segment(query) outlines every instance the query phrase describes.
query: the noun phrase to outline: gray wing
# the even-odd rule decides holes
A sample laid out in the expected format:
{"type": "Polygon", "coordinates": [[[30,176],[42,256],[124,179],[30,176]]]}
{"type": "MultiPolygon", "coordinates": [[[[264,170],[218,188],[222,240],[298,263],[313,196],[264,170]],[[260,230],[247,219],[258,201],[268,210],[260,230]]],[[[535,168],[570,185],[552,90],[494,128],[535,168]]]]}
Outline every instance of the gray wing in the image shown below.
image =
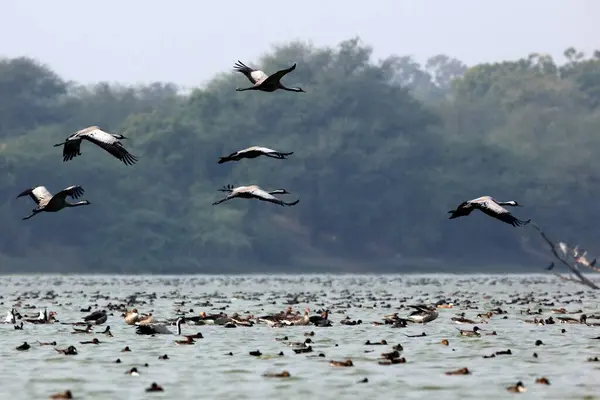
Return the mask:
{"type": "Polygon", "coordinates": [[[244,153],[254,151],[256,151],[267,154],[268,153],[277,153],[277,151],[269,148],[258,146],[254,146],[238,151],[238,153],[244,153]]]}
{"type": "Polygon", "coordinates": [[[514,226],[522,226],[528,224],[531,220],[524,221],[520,220],[512,215],[509,211],[504,208],[496,203],[492,200],[487,200],[475,203],[474,203],[476,207],[486,214],[499,220],[514,226]]]}
{"type": "Polygon", "coordinates": [[[137,157],[128,152],[122,145],[120,141],[110,134],[99,129],[95,129],[91,131],[81,135],[81,138],[89,141],[99,146],[127,165],[131,165],[137,163],[137,157]]]}
{"type": "Polygon", "coordinates": [[[75,185],[66,188],[56,194],[54,197],[58,197],[56,198],[62,197],[63,199],[69,196],[75,199],[83,195],[84,191],[84,189],[79,185],[75,185]]]}
{"type": "Polygon", "coordinates": [[[281,201],[274,196],[260,188],[254,188],[248,191],[248,193],[249,193],[255,197],[267,201],[277,202],[281,201]]]}
{"type": "Polygon", "coordinates": [[[299,201],[299,199],[293,202],[289,203],[283,201],[279,199],[267,192],[260,188],[256,187],[247,191],[249,193],[257,199],[269,202],[283,206],[292,206],[296,205],[299,201]]]}
{"type": "Polygon", "coordinates": [[[53,197],[51,193],[43,186],[39,186],[37,187],[31,188],[24,191],[17,196],[17,198],[29,195],[33,200],[36,204],[40,205],[40,203],[49,201],[53,197]]]}
{"type": "Polygon", "coordinates": [[[296,64],[295,63],[289,68],[278,71],[271,75],[267,77],[263,83],[264,84],[266,85],[273,84],[280,81],[281,78],[296,68],[296,64]]]}
{"type": "Polygon", "coordinates": [[[80,155],[80,151],[81,139],[71,140],[67,139],[64,144],[63,149],[63,162],[69,161],[76,157],[76,156],[80,155]]]}

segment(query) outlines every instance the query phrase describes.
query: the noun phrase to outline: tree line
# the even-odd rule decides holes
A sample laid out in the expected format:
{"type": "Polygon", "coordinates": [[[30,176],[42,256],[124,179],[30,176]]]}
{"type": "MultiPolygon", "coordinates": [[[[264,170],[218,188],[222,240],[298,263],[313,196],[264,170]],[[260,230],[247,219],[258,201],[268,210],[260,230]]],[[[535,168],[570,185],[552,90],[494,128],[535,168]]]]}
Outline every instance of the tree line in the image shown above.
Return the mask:
{"type": "Polygon", "coordinates": [[[594,203],[600,194],[599,177],[594,162],[600,152],[600,51],[588,56],[573,48],[565,49],[566,62],[559,65],[548,55],[532,53],[519,59],[468,66],[451,56],[437,55],[421,64],[410,57],[393,55],[375,63],[371,48],[355,37],[334,47],[315,47],[298,41],[279,46],[258,60],[242,60],[269,73],[296,63],[298,68],[283,79],[288,86],[301,86],[307,93],[234,91],[247,84],[244,75],[227,70],[202,87],[183,95],[172,82],[135,86],[100,83],[85,86],[65,79],[37,60],[24,57],[0,60],[0,212],[1,221],[0,262],[2,272],[117,272],[128,273],[261,272],[480,271],[539,268],[542,262],[535,252],[542,247],[529,228],[514,228],[477,213],[449,222],[447,212],[463,201],[486,194],[526,205],[513,211],[520,219],[530,218],[562,239],[600,252],[600,232],[595,225],[600,213],[594,203]],[[124,144],[141,161],[128,168],[88,142],[82,144],[82,156],[63,164],[61,149],[51,146],[90,124],[132,138],[124,144]],[[44,185],[53,193],[73,184],[82,185],[92,206],[21,220],[34,207],[30,199],[15,199],[17,194],[32,186],[44,185]],[[235,200],[214,207],[210,204],[223,194],[216,190],[225,185],[257,184],[266,189],[285,188],[301,201],[291,209],[257,201],[235,200]],[[293,153],[286,161],[262,158],[218,165],[218,157],[255,144],[293,153]]]}

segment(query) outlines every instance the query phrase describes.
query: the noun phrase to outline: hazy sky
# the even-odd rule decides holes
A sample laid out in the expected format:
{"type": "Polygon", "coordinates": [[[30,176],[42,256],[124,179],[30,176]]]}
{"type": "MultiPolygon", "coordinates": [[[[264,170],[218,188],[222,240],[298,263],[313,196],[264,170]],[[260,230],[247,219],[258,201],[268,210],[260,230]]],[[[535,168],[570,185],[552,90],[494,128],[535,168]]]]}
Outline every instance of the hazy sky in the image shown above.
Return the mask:
{"type": "Polygon", "coordinates": [[[468,64],[523,56],[535,51],[561,57],[564,49],[570,46],[589,52],[600,47],[600,0],[321,0],[285,1],[261,0],[253,1],[165,0],[106,0],[94,2],[78,0],[0,0],[0,57],[32,56],[46,63],[65,78],[87,83],[102,80],[129,83],[157,81],[169,81],[188,86],[200,85],[217,72],[230,69],[237,59],[252,64],[275,44],[297,39],[309,41],[316,45],[334,45],[355,35],[374,47],[376,59],[392,54],[411,55],[421,62],[429,56],[442,53],[457,57],[468,64]]]}

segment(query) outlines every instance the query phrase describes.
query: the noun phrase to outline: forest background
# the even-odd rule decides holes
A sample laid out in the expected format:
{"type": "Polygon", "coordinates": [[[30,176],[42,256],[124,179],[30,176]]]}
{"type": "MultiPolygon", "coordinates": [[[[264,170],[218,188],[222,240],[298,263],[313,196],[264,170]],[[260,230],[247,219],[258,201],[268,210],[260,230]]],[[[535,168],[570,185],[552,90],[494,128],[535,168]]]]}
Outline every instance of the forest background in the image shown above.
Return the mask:
{"type": "Polygon", "coordinates": [[[422,65],[405,55],[373,61],[371,48],[354,37],[334,47],[317,47],[301,42],[281,44],[258,60],[241,60],[268,73],[297,63],[297,68],[282,80],[288,86],[301,86],[307,93],[234,91],[249,84],[243,75],[225,70],[204,87],[185,92],[167,81],[136,87],[102,82],[86,86],[59,76],[39,61],[26,58],[0,59],[0,272],[240,273],[245,272],[484,272],[542,270],[546,249],[530,226],[515,228],[479,213],[449,222],[447,213],[463,201],[487,194],[501,200],[516,200],[525,207],[511,209],[521,220],[530,218],[555,237],[600,253],[600,231],[595,225],[599,217],[600,173],[594,163],[600,151],[600,52],[588,55],[571,48],[565,50],[567,62],[559,66],[550,56],[533,53],[516,60],[468,66],[449,55],[435,55],[422,65]],[[130,137],[123,144],[141,160],[129,168],[90,143],[82,143],[82,156],[63,164],[61,148],[52,147],[75,131],[93,125],[130,137]],[[82,184],[92,205],[22,221],[35,205],[27,198],[15,199],[22,190],[43,184],[53,193],[73,184],[82,184]],[[257,184],[266,189],[285,188],[301,203],[289,209],[258,201],[234,200],[215,207],[210,204],[222,196],[217,190],[225,185],[257,184]],[[253,144],[295,153],[286,160],[262,158],[218,165],[217,158],[253,144]]]}

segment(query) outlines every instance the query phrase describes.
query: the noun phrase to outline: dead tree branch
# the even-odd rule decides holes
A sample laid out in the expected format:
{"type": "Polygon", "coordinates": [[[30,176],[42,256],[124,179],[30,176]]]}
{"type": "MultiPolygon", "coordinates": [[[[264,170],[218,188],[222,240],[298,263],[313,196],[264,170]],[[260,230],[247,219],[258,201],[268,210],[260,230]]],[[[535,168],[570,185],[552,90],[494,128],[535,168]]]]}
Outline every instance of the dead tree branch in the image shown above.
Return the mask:
{"type": "Polygon", "coordinates": [[[569,269],[569,271],[576,277],[567,277],[560,274],[554,274],[563,280],[576,282],[587,286],[594,289],[600,289],[597,285],[582,274],[578,265],[580,265],[598,272],[599,269],[595,267],[595,259],[590,263],[585,257],[586,253],[580,254],[578,248],[570,249],[565,242],[554,243],[535,223],[530,224],[538,231],[543,239],[549,246],[554,257],[569,269]],[[569,258],[573,258],[573,262],[569,262],[569,258]],[[563,255],[559,255],[559,250],[563,255]]]}

